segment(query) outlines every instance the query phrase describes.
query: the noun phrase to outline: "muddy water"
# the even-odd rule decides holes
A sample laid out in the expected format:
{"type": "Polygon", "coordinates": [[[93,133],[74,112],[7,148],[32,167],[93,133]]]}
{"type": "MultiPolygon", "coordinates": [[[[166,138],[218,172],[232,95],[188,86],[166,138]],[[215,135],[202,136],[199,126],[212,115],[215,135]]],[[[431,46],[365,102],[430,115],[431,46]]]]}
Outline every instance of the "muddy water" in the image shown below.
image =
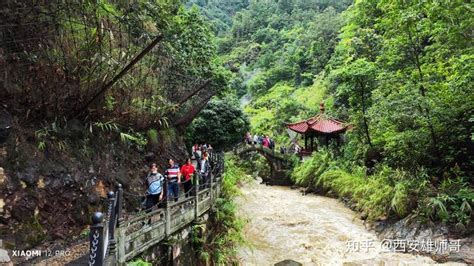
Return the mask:
{"type": "MultiPolygon", "coordinates": [[[[250,245],[239,248],[239,256],[242,265],[271,265],[287,259],[295,260],[305,265],[417,265],[436,264],[433,260],[427,257],[401,253],[389,253],[380,251],[380,242],[374,233],[366,230],[361,220],[357,218],[355,213],[346,207],[336,199],[313,195],[302,196],[300,192],[286,187],[260,185],[255,182],[244,186],[242,190],[243,195],[236,200],[239,206],[239,215],[248,220],[245,230],[245,236],[250,245]],[[373,248],[348,251],[347,242],[373,245],[373,248]]],[[[453,263],[449,265],[463,265],[461,264],[453,263]]]]}

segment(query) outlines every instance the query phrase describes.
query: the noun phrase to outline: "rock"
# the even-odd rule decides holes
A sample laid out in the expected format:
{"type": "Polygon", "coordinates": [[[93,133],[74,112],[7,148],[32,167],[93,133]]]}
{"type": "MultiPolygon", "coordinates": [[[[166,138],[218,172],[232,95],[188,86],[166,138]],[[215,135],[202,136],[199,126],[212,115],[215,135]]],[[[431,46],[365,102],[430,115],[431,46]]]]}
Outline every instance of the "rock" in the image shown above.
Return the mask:
{"type": "Polygon", "coordinates": [[[70,173],[65,173],[61,175],[61,179],[63,180],[64,184],[64,185],[68,186],[74,183],[74,180],[70,173]]]}
{"type": "Polygon", "coordinates": [[[53,190],[57,189],[61,189],[63,184],[62,185],[62,181],[60,179],[53,176],[49,176],[46,180],[45,182],[45,186],[53,190]]]}
{"type": "Polygon", "coordinates": [[[88,203],[92,205],[94,205],[98,204],[100,200],[99,195],[93,192],[91,193],[87,196],[88,203]]]}
{"type": "Polygon", "coordinates": [[[379,259],[365,259],[367,260],[362,260],[349,262],[345,262],[341,265],[346,266],[363,266],[367,265],[376,266],[385,266],[386,264],[387,263],[383,260],[379,259]]]}
{"type": "Polygon", "coordinates": [[[150,152],[146,153],[145,157],[145,161],[148,163],[150,163],[154,161],[156,157],[156,156],[153,152],[150,152]]]}
{"type": "Polygon", "coordinates": [[[302,266],[303,264],[293,260],[289,259],[285,260],[279,262],[273,265],[276,266],[302,266]]]}
{"type": "Polygon", "coordinates": [[[45,187],[44,178],[42,177],[40,177],[38,181],[37,186],[39,188],[43,188],[45,187]]]}
{"type": "MultiPolygon", "coordinates": [[[[401,239],[417,241],[421,243],[428,240],[435,242],[439,242],[449,240],[453,240],[457,239],[449,236],[450,231],[447,226],[440,223],[436,224],[430,224],[428,225],[422,224],[413,217],[409,216],[392,224],[376,225],[375,229],[379,236],[380,239],[401,239]]],[[[430,252],[425,251],[421,254],[430,256],[438,262],[453,261],[463,261],[469,264],[474,263],[474,249],[472,239],[460,239],[460,246],[459,250],[450,250],[438,251],[434,250],[430,252]]]]}
{"type": "Polygon", "coordinates": [[[94,174],[95,172],[95,171],[92,165],[90,165],[88,171],[89,174],[94,174]]]}
{"type": "Polygon", "coordinates": [[[1,166],[0,168],[0,185],[2,185],[5,181],[6,178],[5,177],[4,170],[1,166]]]}
{"type": "Polygon", "coordinates": [[[68,135],[73,138],[80,139],[82,138],[84,131],[84,127],[81,121],[77,119],[73,119],[68,122],[67,129],[68,135]]]}
{"type": "Polygon", "coordinates": [[[7,139],[10,133],[12,127],[13,121],[11,114],[6,111],[5,109],[4,109],[0,111],[0,143],[4,143],[7,139]]]}
{"type": "Polygon", "coordinates": [[[78,171],[75,171],[73,174],[73,181],[76,183],[81,183],[82,179],[83,181],[82,174],[82,173],[78,171]]]}
{"type": "Polygon", "coordinates": [[[36,184],[38,180],[38,176],[36,176],[34,168],[27,168],[25,172],[22,173],[22,172],[17,173],[17,175],[21,181],[25,182],[27,186],[36,186],[36,184]]]}
{"type": "Polygon", "coordinates": [[[7,251],[4,249],[0,249],[0,263],[7,263],[11,261],[7,251]]]}
{"type": "Polygon", "coordinates": [[[454,261],[463,261],[469,264],[469,265],[473,265],[474,263],[474,245],[471,238],[468,240],[464,240],[460,241],[465,243],[460,245],[461,246],[458,252],[452,252],[448,255],[448,259],[454,261]]]}

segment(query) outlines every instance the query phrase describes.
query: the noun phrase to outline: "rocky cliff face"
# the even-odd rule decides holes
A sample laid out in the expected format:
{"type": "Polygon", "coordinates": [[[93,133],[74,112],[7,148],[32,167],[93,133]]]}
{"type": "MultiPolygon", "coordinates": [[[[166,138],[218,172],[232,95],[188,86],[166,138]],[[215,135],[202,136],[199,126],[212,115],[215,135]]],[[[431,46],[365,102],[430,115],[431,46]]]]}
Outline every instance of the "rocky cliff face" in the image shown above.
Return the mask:
{"type": "MultiPolygon", "coordinates": [[[[140,150],[120,141],[120,139],[106,134],[86,142],[82,136],[69,137],[63,148],[52,147],[39,151],[34,128],[21,128],[10,122],[11,127],[7,132],[3,132],[0,141],[0,239],[3,239],[4,246],[11,249],[29,248],[48,240],[65,240],[87,228],[92,212],[103,209],[107,192],[119,183],[123,184],[125,195],[125,209],[134,210],[140,203],[139,195],[143,195],[144,191],[143,177],[151,161],[156,162],[163,167],[169,157],[181,162],[186,156],[186,150],[181,136],[175,129],[169,129],[159,132],[159,141],[140,150]]],[[[80,132],[76,129],[69,132],[80,132]]]]}

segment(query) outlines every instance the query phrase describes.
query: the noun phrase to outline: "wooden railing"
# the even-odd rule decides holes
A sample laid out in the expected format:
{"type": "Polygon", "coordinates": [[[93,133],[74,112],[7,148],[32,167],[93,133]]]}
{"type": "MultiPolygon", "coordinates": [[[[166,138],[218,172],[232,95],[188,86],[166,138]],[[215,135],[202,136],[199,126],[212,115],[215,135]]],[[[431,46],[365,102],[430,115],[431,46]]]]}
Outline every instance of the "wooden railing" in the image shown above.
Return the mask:
{"type": "Polygon", "coordinates": [[[166,201],[163,208],[155,208],[148,212],[131,215],[125,218],[121,215],[123,200],[123,190],[120,183],[116,193],[108,192],[108,204],[106,216],[98,211],[92,217],[93,223],[90,227],[90,244],[89,265],[121,265],[162,241],[199,218],[203,214],[211,209],[221,190],[221,181],[224,168],[224,161],[223,154],[210,153],[210,161],[212,172],[210,180],[207,184],[199,184],[200,176],[194,174],[194,187],[190,196],[181,198],[176,202],[166,201]]]}

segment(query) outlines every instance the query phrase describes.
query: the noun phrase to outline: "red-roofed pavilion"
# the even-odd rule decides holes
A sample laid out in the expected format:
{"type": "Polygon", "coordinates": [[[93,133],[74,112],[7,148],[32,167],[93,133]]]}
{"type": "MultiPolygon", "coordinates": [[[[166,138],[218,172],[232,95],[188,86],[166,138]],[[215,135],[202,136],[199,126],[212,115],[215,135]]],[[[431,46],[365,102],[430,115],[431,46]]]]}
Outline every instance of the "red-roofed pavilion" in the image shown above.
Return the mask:
{"type": "Polygon", "coordinates": [[[309,154],[313,151],[314,147],[314,137],[324,137],[327,146],[330,139],[335,139],[339,142],[339,135],[344,132],[348,129],[348,125],[341,121],[328,117],[324,112],[325,110],[324,103],[320,103],[320,114],[303,121],[292,123],[287,124],[287,128],[291,130],[304,136],[305,144],[302,154],[309,154]],[[308,148],[308,138],[310,141],[310,145],[308,148]]]}

